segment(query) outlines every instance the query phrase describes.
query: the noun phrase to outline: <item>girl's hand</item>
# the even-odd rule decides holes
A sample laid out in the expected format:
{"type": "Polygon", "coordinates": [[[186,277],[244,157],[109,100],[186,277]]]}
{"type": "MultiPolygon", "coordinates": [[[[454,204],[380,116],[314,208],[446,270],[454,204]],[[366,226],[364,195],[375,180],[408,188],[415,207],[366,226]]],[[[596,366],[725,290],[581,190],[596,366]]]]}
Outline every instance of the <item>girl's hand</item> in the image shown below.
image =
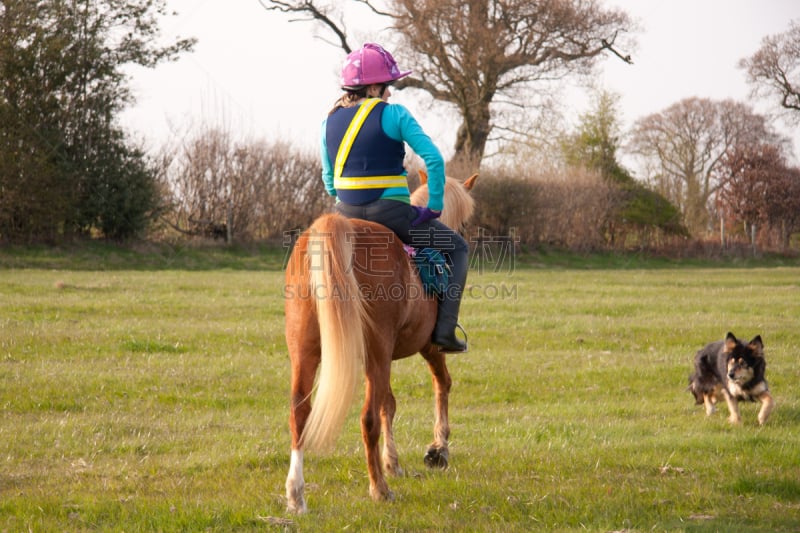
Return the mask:
{"type": "Polygon", "coordinates": [[[413,227],[425,222],[441,217],[441,211],[435,211],[430,209],[426,207],[412,206],[415,210],[417,212],[417,216],[413,222],[412,220],[411,226],[413,227]]]}

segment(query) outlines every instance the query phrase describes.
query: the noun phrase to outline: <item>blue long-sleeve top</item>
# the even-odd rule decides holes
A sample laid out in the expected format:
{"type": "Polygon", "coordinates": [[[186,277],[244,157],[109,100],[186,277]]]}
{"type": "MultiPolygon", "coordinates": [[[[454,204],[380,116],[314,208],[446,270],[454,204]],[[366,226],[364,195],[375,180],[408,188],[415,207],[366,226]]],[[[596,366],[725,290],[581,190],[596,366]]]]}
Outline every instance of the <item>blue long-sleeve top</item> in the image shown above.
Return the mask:
{"type": "MultiPolygon", "coordinates": [[[[381,127],[387,136],[399,142],[405,142],[424,161],[428,174],[428,182],[429,194],[428,207],[433,210],[440,211],[443,207],[445,175],[444,170],[445,164],[441,153],[407,108],[399,104],[386,104],[381,117],[381,127]]],[[[327,192],[332,196],[336,196],[334,185],[333,165],[328,156],[327,143],[327,119],[322,122],[321,135],[321,148],[322,178],[327,192]]],[[[398,199],[402,201],[410,202],[407,188],[386,188],[380,197],[398,199]]]]}

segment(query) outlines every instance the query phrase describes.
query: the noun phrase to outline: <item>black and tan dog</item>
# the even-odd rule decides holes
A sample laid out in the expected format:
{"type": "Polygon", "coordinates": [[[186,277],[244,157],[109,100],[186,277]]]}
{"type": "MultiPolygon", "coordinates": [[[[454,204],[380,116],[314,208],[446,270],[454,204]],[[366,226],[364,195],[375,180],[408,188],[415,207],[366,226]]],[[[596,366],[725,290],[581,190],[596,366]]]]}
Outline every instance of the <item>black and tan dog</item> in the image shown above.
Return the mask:
{"type": "Polygon", "coordinates": [[[766,422],[775,404],[769,391],[765,375],[766,365],[761,337],[757,336],[746,345],[729,332],[725,340],[710,343],[696,353],[694,363],[695,370],[689,379],[689,390],[694,394],[697,404],[705,404],[706,414],[711,415],[715,410],[715,404],[720,397],[725,397],[730,413],[729,422],[738,424],[742,421],[737,401],[761,401],[761,406],[758,416],[758,422],[762,425],[766,422]]]}

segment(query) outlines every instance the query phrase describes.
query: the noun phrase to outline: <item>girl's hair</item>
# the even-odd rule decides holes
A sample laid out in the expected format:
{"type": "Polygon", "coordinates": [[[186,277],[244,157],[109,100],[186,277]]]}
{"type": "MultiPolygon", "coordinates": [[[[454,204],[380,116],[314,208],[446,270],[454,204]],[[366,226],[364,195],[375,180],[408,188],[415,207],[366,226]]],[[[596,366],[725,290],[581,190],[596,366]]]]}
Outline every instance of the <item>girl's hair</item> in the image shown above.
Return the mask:
{"type": "MultiPolygon", "coordinates": [[[[357,89],[346,89],[346,91],[335,103],[333,107],[329,112],[329,116],[340,108],[347,108],[355,106],[360,99],[367,98],[367,92],[368,86],[364,86],[357,89]]],[[[390,84],[386,83],[387,84],[381,84],[381,89],[380,94],[382,98],[386,87],[390,84]]]]}
{"type": "Polygon", "coordinates": [[[367,92],[367,87],[363,87],[356,90],[348,90],[335,102],[333,107],[329,112],[330,115],[340,108],[347,108],[355,106],[360,99],[366,98],[367,92]]]}

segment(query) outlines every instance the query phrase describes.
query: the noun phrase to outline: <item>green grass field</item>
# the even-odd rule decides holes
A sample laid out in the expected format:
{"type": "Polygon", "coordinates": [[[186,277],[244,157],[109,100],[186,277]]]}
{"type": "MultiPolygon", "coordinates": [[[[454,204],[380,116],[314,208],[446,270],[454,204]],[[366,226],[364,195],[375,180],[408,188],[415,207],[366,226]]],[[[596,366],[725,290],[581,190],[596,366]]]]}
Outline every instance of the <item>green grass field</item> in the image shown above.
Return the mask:
{"type": "Polygon", "coordinates": [[[282,252],[116,250],[102,247],[78,250],[0,250],[0,531],[526,531],[535,530],[646,531],[797,531],[800,527],[800,267],[796,265],[692,266],[633,260],[541,261],[534,256],[503,272],[472,271],[461,319],[470,334],[470,353],[451,357],[451,467],[445,471],[426,471],[421,459],[432,436],[433,399],[428,371],[420,356],[400,361],[394,365],[393,386],[399,403],[395,430],[405,477],[389,479],[397,500],[391,504],[371,502],[355,406],[332,455],[306,455],[305,474],[310,514],[298,518],[285,512],[284,487],[289,455],[288,408],[289,366],[283,338],[282,252]],[[742,404],[743,425],[729,426],[725,405],[710,419],[685,390],[694,352],[706,342],[723,338],[728,330],[747,340],[759,333],[764,339],[768,363],[767,376],[778,406],[765,427],[756,425],[757,404],[742,404]]]}

